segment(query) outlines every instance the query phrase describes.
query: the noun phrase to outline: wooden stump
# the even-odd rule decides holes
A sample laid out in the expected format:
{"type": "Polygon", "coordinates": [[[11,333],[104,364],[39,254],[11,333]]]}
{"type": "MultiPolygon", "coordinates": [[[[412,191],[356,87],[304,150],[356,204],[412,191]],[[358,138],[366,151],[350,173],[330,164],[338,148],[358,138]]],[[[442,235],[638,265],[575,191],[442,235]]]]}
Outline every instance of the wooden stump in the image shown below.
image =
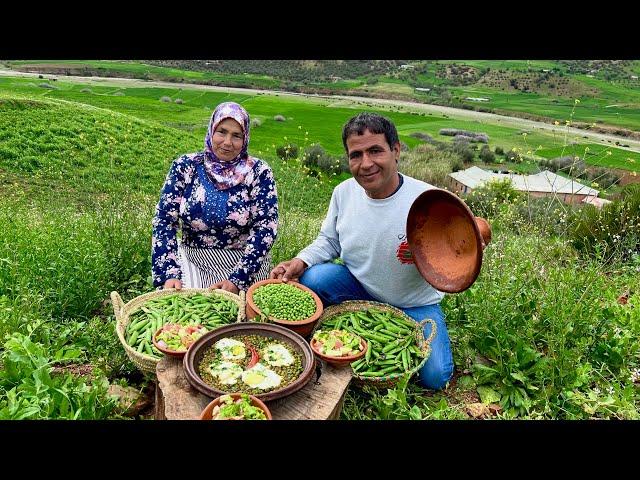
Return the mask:
{"type": "MultiPolygon", "coordinates": [[[[266,403],[272,414],[274,420],[283,419],[289,420],[308,419],[335,419],[339,417],[347,388],[351,379],[351,370],[348,366],[337,368],[318,360],[318,366],[311,380],[304,388],[289,396],[266,403]]],[[[183,369],[182,360],[171,357],[165,357],[159,361],[156,370],[157,377],[156,394],[156,409],[155,418],[174,420],[184,419],[197,420],[206,406],[212,399],[195,390],[188,382],[183,369]]]]}

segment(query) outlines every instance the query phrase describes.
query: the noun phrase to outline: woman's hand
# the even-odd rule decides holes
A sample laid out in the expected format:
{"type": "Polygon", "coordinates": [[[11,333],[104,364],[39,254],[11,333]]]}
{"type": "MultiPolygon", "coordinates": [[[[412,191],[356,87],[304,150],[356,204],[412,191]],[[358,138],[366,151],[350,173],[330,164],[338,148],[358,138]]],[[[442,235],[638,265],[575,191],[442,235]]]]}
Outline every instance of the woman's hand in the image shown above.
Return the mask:
{"type": "Polygon", "coordinates": [[[164,284],[163,288],[165,289],[174,288],[177,290],[181,290],[182,288],[182,282],[178,279],[168,279],[164,284]]]}
{"type": "Polygon", "coordinates": [[[230,281],[228,280],[224,280],[214,284],[209,288],[214,289],[221,289],[238,295],[239,291],[238,287],[230,281]]]}

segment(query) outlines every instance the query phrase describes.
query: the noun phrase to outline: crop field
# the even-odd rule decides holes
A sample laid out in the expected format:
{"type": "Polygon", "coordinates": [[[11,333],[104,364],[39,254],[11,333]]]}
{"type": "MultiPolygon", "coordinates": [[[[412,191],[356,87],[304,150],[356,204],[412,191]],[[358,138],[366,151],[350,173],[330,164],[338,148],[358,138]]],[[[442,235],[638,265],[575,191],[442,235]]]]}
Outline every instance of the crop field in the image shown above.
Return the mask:
{"type": "MultiPolygon", "coordinates": [[[[148,413],[127,414],[109,393],[113,384],[147,392],[148,382],[127,357],[116,336],[110,291],[118,291],[125,302],[151,290],[151,220],[170,162],[181,154],[200,150],[211,111],[222,100],[238,101],[260,125],[251,129],[250,153],[266,160],[273,169],[278,187],[280,218],[278,237],[272,252],[274,263],[293,257],[317,236],[334,186],[350,175],[309,172],[298,159],[280,159],[276,148],[293,142],[302,148],[318,142],[333,156],[342,156],[341,128],[348,118],[367,108],[366,104],[261,94],[236,94],[187,88],[123,87],[91,82],[86,84],[0,76],[0,402],[0,419],[73,419],[148,418],[148,413]]],[[[428,391],[409,380],[387,390],[350,387],[340,419],[640,419],[640,234],[640,210],[631,191],[628,203],[614,202],[612,214],[571,208],[553,199],[535,202],[496,188],[466,200],[474,213],[490,219],[494,239],[485,251],[481,274],[473,287],[463,293],[447,295],[443,303],[456,367],[454,377],[445,391],[428,391]]],[[[398,125],[401,141],[411,148],[423,143],[410,134],[424,132],[439,140],[451,141],[438,133],[441,128],[457,128],[488,133],[492,150],[497,146],[547,158],[576,153],[588,145],[587,163],[633,169],[640,156],[586,142],[574,146],[563,136],[449,118],[379,108],[398,125]]]]}

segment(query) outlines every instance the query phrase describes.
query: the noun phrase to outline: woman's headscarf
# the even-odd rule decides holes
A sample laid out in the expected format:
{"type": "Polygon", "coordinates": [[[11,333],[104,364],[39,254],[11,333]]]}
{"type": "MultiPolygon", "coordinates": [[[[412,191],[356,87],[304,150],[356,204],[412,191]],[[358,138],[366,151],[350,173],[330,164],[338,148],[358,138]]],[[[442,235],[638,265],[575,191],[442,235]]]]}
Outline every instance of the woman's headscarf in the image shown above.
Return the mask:
{"type": "Polygon", "coordinates": [[[224,190],[230,188],[243,182],[245,177],[251,170],[255,162],[248,154],[250,122],[249,116],[245,109],[237,103],[231,102],[225,102],[218,105],[214,111],[210,120],[208,130],[204,142],[205,150],[204,167],[210,177],[216,184],[217,188],[224,190]],[[212,147],[211,139],[219,123],[226,118],[231,118],[237,121],[243,129],[243,145],[238,156],[230,161],[222,161],[216,156],[212,147]]]}

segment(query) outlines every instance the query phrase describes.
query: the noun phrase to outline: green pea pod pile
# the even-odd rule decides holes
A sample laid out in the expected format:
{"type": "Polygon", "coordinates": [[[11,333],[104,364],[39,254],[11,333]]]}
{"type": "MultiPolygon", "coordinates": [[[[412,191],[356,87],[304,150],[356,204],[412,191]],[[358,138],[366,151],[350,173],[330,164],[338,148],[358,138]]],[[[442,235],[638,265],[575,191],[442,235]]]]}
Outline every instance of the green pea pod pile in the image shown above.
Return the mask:
{"type": "Polygon", "coordinates": [[[192,295],[184,295],[178,294],[162,296],[148,301],[130,315],[130,320],[125,331],[125,337],[128,345],[140,353],[146,354],[154,358],[160,358],[164,355],[152,344],[152,336],[159,328],[168,323],[177,323],[181,325],[201,324],[210,331],[220,326],[236,322],[238,313],[238,305],[234,302],[215,295],[204,295],[197,293],[192,295]]]}
{"type": "Polygon", "coordinates": [[[330,328],[346,330],[363,337],[368,343],[368,348],[364,357],[350,364],[354,372],[361,377],[380,377],[404,373],[412,370],[423,361],[425,354],[420,348],[417,337],[422,335],[421,329],[417,323],[408,321],[392,313],[369,308],[371,309],[361,311],[341,313],[323,322],[321,328],[325,329],[330,328]]]}

